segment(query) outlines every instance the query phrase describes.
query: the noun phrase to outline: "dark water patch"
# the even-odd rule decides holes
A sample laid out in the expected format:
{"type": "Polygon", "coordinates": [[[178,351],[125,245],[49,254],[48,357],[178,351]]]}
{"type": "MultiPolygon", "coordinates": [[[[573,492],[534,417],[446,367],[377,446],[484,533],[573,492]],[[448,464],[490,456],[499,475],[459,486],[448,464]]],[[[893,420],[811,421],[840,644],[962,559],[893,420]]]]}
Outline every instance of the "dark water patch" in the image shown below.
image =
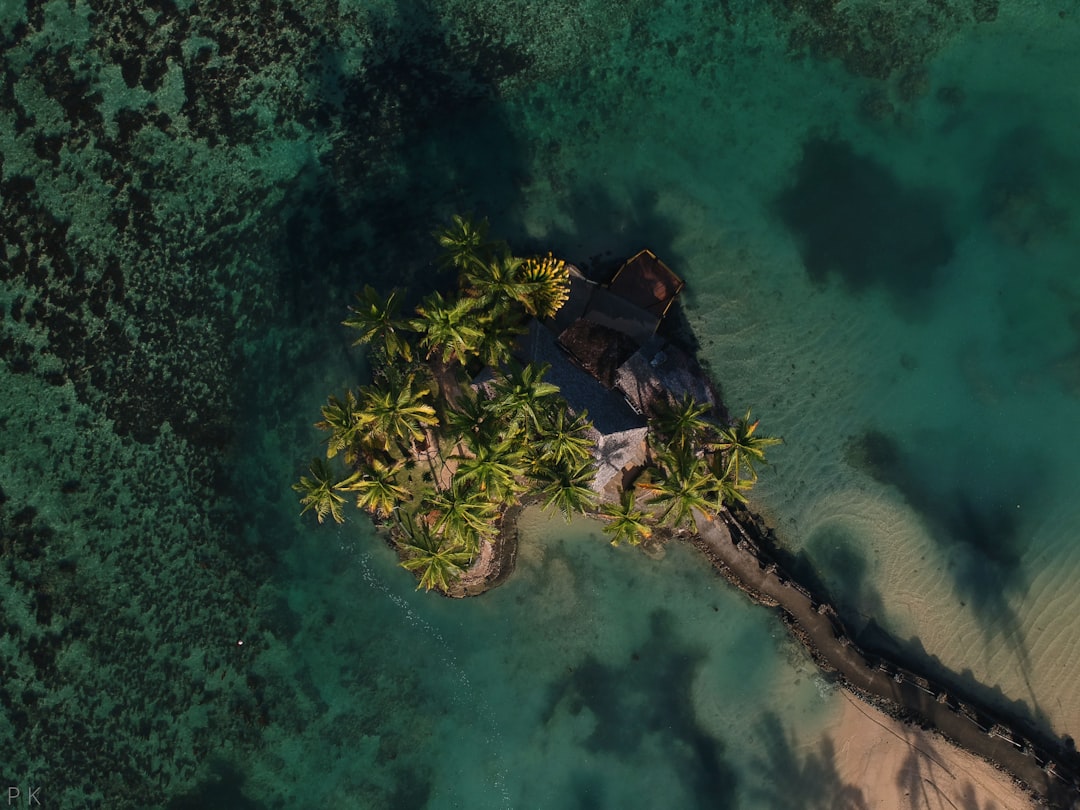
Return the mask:
{"type": "Polygon", "coordinates": [[[1052,145],[1047,133],[1035,126],[1023,126],[1004,137],[991,156],[984,175],[985,181],[981,194],[983,215],[993,231],[1003,242],[1024,247],[1031,247],[1048,239],[1059,238],[1066,234],[1073,222],[1069,208],[1075,204],[1073,193],[1080,172],[1074,160],[1063,154],[1052,145]]]}
{"type": "Polygon", "coordinates": [[[824,283],[831,273],[838,275],[850,292],[856,294],[874,287],[884,287],[902,311],[911,312],[915,304],[926,304],[939,270],[951,260],[956,245],[944,225],[944,206],[939,192],[905,186],[888,168],[873,159],[856,153],[849,143],[814,138],[804,145],[802,160],[795,169],[794,183],[773,201],[781,220],[796,238],[806,270],[815,283],[824,283]]]}
{"type": "Polygon", "coordinates": [[[815,576],[806,583],[815,591],[834,594],[840,608],[849,615],[857,615],[866,618],[882,615],[884,606],[880,593],[875,586],[869,563],[858,539],[845,530],[833,527],[828,527],[810,536],[791,570],[802,579],[802,575],[809,567],[815,576]],[[832,583],[822,590],[818,590],[814,583],[832,583]]]}
{"type": "Polygon", "coordinates": [[[916,9],[904,4],[894,6],[881,4],[849,5],[830,0],[769,0],[769,5],[786,28],[789,51],[794,55],[808,54],[819,60],[839,60],[852,75],[885,80],[898,71],[910,71],[924,65],[953,34],[961,32],[975,22],[989,22],[996,18],[998,0],[947,0],[921,5],[916,9]]]}
{"type": "Polygon", "coordinates": [[[791,736],[786,732],[779,716],[771,712],[766,712],[753,734],[762,739],[766,753],[764,757],[755,757],[755,769],[764,787],[754,790],[755,800],[771,810],[869,810],[870,806],[859,787],[842,781],[837,767],[835,743],[827,735],[822,738],[817,748],[800,755],[791,736]]]}
{"type": "MultiPolygon", "coordinates": [[[[1014,492],[970,492],[962,481],[944,488],[934,485],[925,470],[933,469],[934,457],[927,457],[904,450],[894,437],[881,431],[869,430],[850,442],[844,453],[848,462],[883,483],[894,487],[923,521],[931,538],[947,556],[946,570],[962,607],[970,609],[978,622],[987,643],[1003,642],[1011,647],[1026,680],[1032,665],[1017,612],[1010,602],[1026,594],[1029,582],[1021,564],[1027,541],[1015,516],[1014,492]]],[[[980,453],[959,443],[951,449],[962,458],[980,458],[980,453]]],[[[925,450],[934,454],[943,453],[943,448],[936,445],[925,450]]]]}
{"type": "Polygon", "coordinates": [[[210,776],[190,792],[174,799],[166,806],[167,810],[264,810],[265,806],[248,797],[244,789],[246,779],[243,773],[231,765],[220,761],[212,767],[210,776]]]}
{"type": "Polygon", "coordinates": [[[647,738],[656,738],[658,750],[669,752],[671,765],[688,791],[695,807],[724,808],[735,806],[736,771],[723,759],[724,744],[703,729],[695,716],[691,697],[696,673],[705,658],[704,652],[679,641],[673,615],[658,609],[651,614],[649,634],[630,661],[621,666],[605,663],[590,655],[574,668],[565,680],[552,685],[544,721],[550,721],[560,707],[575,714],[587,709],[595,719],[596,727],[584,743],[589,752],[615,754],[624,759],[638,754],[647,738]]]}

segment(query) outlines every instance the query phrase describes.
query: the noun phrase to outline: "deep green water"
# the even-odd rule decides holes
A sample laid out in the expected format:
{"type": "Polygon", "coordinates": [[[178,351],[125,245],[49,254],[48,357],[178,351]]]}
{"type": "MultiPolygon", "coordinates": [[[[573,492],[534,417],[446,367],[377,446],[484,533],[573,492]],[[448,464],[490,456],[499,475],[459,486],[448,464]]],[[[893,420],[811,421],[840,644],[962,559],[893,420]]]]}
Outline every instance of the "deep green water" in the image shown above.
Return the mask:
{"type": "Polygon", "coordinates": [[[733,411],[751,406],[786,443],[755,493],[757,506],[870,640],[884,627],[907,652],[1064,736],[1080,730],[1078,589],[1080,569],[1080,282],[1078,278],[1080,5],[1067,2],[611,2],[215,3],[0,2],[0,242],[0,702],[0,762],[10,784],[40,784],[55,807],[833,807],[840,791],[822,722],[838,701],[767,613],[753,608],[679,546],[659,560],[604,544],[588,524],[530,523],[516,578],[485,598],[461,604],[422,596],[361,518],[340,529],[302,522],[289,483],[320,445],[312,424],[324,397],[362,379],[365,367],[338,323],[361,285],[406,286],[415,297],[438,282],[428,231],[454,211],[478,211],[519,249],[549,249],[597,272],[646,245],[688,279],[684,312],[733,411]]]}

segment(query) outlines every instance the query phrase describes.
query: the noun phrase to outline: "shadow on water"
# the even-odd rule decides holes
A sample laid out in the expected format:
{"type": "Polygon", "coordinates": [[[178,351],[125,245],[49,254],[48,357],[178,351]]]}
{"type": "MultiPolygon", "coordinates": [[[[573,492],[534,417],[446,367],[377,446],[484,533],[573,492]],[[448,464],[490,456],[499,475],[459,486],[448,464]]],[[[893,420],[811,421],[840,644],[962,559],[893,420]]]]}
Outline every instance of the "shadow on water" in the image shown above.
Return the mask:
{"type": "Polygon", "coordinates": [[[451,30],[429,3],[420,2],[371,20],[367,34],[372,39],[359,61],[328,42],[320,60],[309,67],[307,77],[315,110],[312,125],[332,147],[291,190],[283,211],[284,290],[302,320],[313,305],[328,297],[344,308],[349,293],[368,282],[383,290],[395,286],[426,291],[437,285],[432,264],[438,248],[430,233],[455,213],[498,214],[499,227],[516,226],[520,187],[524,179],[526,154],[512,131],[495,88],[501,80],[527,72],[531,62],[521,49],[505,42],[505,32],[487,30],[478,22],[462,23],[451,30]]]}
{"type": "Polygon", "coordinates": [[[211,766],[211,773],[209,777],[190,792],[169,802],[165,810],[262,810],[263,805],[248,798],[244,791],[245,776],[230,765],[223,763],[218,763],[211,766]]]}
{"type": "Polygon", "coordinates": [[[884,613],[884,603],[874,583],[867,559],[857,538],[840,527],[828,526],[813,533],[792,563],[789,568],[814,590],[832,594],[846,615],[858,615],[867,620],[884,613]]]}
{"type": "MultiPolygon", "coordinates": [[[[658,609],[651,616],[649,636],[625,666],[607,664],[589,655],[565,680],[552,685],[544,722],[549,722],[560,708],[576,715],[587,709],[596,725],[584,744],[591,753],[610,754],[624,760],[639,753],[646,743],[656,743],[648,748],[668,752],[669,764],[687,790],[693,807],[710,808],[734,808],[737,773],[723,758],[723,744],[699,725],[692,703],[693,682],[705,655],[700,651],[680,643],[672,614],[658,609]]],[[[581,798],[580,807],[596,806],[581,798]]]]}
{"type": "Polygon", "coordinates": [[[890,294],[898,310],[912,317],[926,304],[939,270],[953,258],[955,241],[945,228],[944,205],[940,194],[934,190],[907,187],[885,166],[856,152],[846,142],[814,138],[804,144],[802,159],[795,169],[793,183],[773,202],[780,219],[796,238],[808,274],[816,283],[824,283],[830,274],[835,272],[854,295],[873,287],[882,287],[890,294]]]}
{"type": "MultiPolygon", "coordinates": [[[[1029,681],[1032,665],[1017,613],[1010,601],[1024,596],[1029,586],[1021,563],[1025,540],[1021,535],[1014,513],[1001,500],[974,496],[959,484],[947,491],[935,488],[920,471],[926,468],[922,461],[905,453],[896,439],[881,431],[869,430],[849,443],[845,454],[849,463],[900,492],[910,507],[921,516],[932,539],[950,557],[946,568],[962,606],[969,608],[978,622],[987,645],[1001,640],[1012,649],[1029,690],[1034,709],[1023,704],[1011,704],[1020,716],[1041,722],[1045,719],[1031,690],[1029,681]]],[[[863,631],[861,641],[880,647],[885,638],[872,620],[863,631]]],[[[917,638],[906,643],[923,661],[929,658],[917,638]]],[[[968,671],[963,678],[967,685],[989,693],[985,687],[978,687],[968,671]]],[[[998,691],[996,704],[1011,703],[998,691]]]]}
{"type": "Polygon", "coordinates": [[[837,769],[835,745],[829,736],[823,737],[816,751],[810,751],[800,758],[792,740],[786,732],[778,716],[770,712],[764,715],[755,734],[761,737],[766,751],[765,757],[756,759],[755,767],[765,787],[754,791],[757,806],[778,810],[868,810],[869,806],[861,789],[842,780],[837,769]]]}

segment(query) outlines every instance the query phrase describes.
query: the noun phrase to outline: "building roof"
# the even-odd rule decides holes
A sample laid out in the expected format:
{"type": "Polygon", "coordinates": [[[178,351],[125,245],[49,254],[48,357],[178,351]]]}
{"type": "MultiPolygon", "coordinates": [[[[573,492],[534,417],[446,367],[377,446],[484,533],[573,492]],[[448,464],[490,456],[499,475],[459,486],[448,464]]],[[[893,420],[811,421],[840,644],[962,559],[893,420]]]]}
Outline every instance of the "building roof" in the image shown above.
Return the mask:
{"type": "Polygon", "coordinates": [[[596,443],[594,453],[597,463],[596,473],[590,488],[601,494],[613,481],[615,487],[621,487],[623,483],[622,477],[625,470],[643,467],[646,461],[647,449],[646,440],[649,428],[644,426],[611,434],[591,436],[596,443]]]}
{"type": "Polygon", "coordinates": [[[609,389],[614,387],[616,370],[638,349],[638,344],[632,339],[622,333],[585,319],[579,319],[560,333],[557,339],[560,346],[569,352],[574,361],[609,389]]]}
{"type": "Polygon", "coordinates": [[[524,362],[546,363],[551,366],[543,379],[558,386],[561,394],[574,413],[588,412],[588,417],[600,435],[609,435],[644,426],[644,420],[635,413],[619,393],[608,390],[599,382],[572,362],[566,352],[557,345],[554,335],[545,327],[535,320],[530,323],[528,333],[522,337],[519,354],[524,362]]]}
{"type": "Polygon", "coordinates": [[[655,333],[661,321],[661,317],[639,306],[632,301],[603,288],[596,288],[592,295],[587,309],[583,317],[587,320],[628,336],[639,344],[647,342],[655,333]]]}
{"type": "Polygon", "coordinates": [[[641,251],[626,262],[617,272],[608,287],[610,292],[649,312],[659,320],[663,318],[685,284],[676,274],[653,253],[647,249],[641,251]]]}
{"type": "Polygon", "coordinates": [[[568,264],[570,286],[567,299],[552,318],[544,321],[554,334],[561,333],[576,321],[583,316],[598,285],[586,278],[576,266],[568,264]]]}
{"type": "Polygon", "coordinates": [[[616,372],[616,385],[625,395],[631,405],[638,413],[647,415],[652,414],[658,401],[669,397],[675,403],[688,394],[698,403],[707,403],[715,409],[717,399],[700,367],[694,359],[677,347],[658,338],[654,338],[628,359],[616,372]]]}

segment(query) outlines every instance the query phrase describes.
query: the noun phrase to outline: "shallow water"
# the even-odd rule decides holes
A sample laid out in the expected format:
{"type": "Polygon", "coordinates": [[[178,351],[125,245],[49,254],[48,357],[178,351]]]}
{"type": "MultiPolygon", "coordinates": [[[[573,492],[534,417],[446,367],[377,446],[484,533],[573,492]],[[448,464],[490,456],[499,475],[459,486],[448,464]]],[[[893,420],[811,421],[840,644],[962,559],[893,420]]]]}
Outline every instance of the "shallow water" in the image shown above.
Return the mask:
{"type": "Polygon", "coordinates": [[[766,431],[785,436],[754,502],[872,642],[876,622],[909,651],[1064,734],[1080,729],[1078,599],[1080,343],[1077,134],[1077,10],[1024,2],[895,6],[870,1],[810,12],[778,3],[596,3],[431,3],[200,9],[166,4],[145,16],[78,3],[6,4],[0,10],[5,69],[0,107],[4,258],[0,271],[0,522],[6,566],[0,759],[69,806],[198,806],[517,807],[697,806],[786,807],[770,775],[798,773],[803,794],[827,808],[840,787],[824,755],[811,767],[791,740],[812,740],[836,702],[776,623],[713,576],[690,550],[674,546],[662,561],[606,546],[589,524],[530,521],[516,577],[484,599],[453,603],[421,595],[360,518],[339,529],[299,521],[289,483],[320,445],[311,424],[324,397],[362,379],[365,365],[337,326],[352,292],[366,282],[421,291],[438,282],[425,234],[452,211],[477,210],[517,247],[549,248],[597,271],[648,245],[689,281],[683,310],[733,412],[752,406],[766,431]]]}

